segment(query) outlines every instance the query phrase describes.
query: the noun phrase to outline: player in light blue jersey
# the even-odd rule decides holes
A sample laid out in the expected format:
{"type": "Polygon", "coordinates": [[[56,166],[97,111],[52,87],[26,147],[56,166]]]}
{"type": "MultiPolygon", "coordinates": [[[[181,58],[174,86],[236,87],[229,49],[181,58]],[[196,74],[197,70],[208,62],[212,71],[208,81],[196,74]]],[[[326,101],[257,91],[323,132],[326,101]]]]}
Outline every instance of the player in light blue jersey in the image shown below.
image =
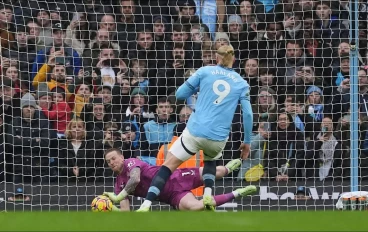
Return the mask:
{"type": "Polygon", "coordinates": [[[177,99],[185,99],[195,93],[199,92],[194,112],[190,116],[187,126],[178,140],[172,146],[168,153],[166,160],[152,181],[145,200],[138,211],[143,212],[149,211],[152,201],[155,200],[162,190],[173,171],[177,169],[182,163],[190,158],[200,150],[204,151],[204,167],[202,176],[205,187],[203,199],[203,203],[206,209],[214,209],[212,202],[212,189],[215,183],[216,165],[216,160],[222,157],[222,152],[226,144],[231,129],[231,125],[235,111],[240,100],[242,106],[244,129],[245,130],[244,141],[240,147],[242,159],[246,159],[249,155],[252,129],[253,123],[253,114],[250,102],[249,85],[239,74],[232,70],[232,65],[235,60],[234,55],[234,50],[232,46],[225,45],[219,48],[216,55],[217,66],[207,66],[199,69],[177,90],[176,95],[177,99]]]}

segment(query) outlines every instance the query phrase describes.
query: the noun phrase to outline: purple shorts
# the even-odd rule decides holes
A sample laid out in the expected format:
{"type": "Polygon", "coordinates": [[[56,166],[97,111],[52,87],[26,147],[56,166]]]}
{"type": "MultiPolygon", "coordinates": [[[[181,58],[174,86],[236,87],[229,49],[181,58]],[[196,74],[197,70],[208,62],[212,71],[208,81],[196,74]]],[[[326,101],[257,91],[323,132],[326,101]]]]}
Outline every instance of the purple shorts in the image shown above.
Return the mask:
{"type": "Polygon", "coordinates": [[[160,199],[169,204],[179,210],[179,205],[180,201],[186,194],[191,193],[191,190],[199,187],[203,185],[203,182],[200,175],[199,168],[185,168],[181,169],[176,169],[166,184],[170,186],[165,186],[165,191],[160,194],[160,199]]]}

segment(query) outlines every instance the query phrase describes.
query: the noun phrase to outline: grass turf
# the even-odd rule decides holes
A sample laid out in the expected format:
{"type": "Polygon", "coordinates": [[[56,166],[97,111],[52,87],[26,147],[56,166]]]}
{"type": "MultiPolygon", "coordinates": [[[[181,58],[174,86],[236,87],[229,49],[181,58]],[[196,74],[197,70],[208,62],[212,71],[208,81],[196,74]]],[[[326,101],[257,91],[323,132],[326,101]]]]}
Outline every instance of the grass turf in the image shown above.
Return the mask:
{"type": "Polygon", "coordinates": [[[368,227],[366,222],[367,212],[344,212],[332,211],[286,212],[239,212],[235,213],[231,212],[227,213],[195,212],[162,212],[140,213],[133,212],[129,213],[103,213],[81,212],[16,212],[0,213],[0,231],[12,231],[16,230],[21,231],[360,231],[366,231],[368,227]]]}

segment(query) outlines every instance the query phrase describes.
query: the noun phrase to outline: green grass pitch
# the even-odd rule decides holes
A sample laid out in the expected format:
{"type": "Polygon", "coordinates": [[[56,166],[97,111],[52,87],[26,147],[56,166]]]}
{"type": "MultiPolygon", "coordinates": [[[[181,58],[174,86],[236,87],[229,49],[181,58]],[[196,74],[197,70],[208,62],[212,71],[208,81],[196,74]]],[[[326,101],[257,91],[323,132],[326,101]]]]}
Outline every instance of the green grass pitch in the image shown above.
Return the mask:
{"type": "Polygon", "coordinates": [[[299,212],[295,212],[291,211],[287,212],[258,212],[229,212],[225,213],[221,212],[161,212],[139,213],[134,212],[124,213],[103,213],[81,212],[16,212],[0,213],[0,231],[111,231],[367,231],[368,227],[367,221],[368,211],[362,212],[317,211],[299,212]]]}

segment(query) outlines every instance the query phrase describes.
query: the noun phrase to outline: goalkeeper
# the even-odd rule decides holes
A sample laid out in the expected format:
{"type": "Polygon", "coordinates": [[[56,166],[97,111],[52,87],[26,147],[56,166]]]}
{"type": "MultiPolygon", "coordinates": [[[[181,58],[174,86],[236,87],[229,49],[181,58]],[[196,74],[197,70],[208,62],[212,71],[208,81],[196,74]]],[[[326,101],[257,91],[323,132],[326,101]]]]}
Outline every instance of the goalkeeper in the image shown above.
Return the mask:
{"type": "MultiPolygon", "coordinates": [[[[124,159],[122,152],[118,149],[112,148],[105,152],[105,159],[110,168],[118,175],[115,184],[115,193],[109,192],[102,193],[107,196],[115,203],[120,202],[121,211],[129,211],[129,202],[128,195],[132,195],[138,197],[145,197],[152,180],[160,168],[159,166],[151,166],[136,158],[124,159]]],[[[169,204],[179,210],[189,210],[196,211],[205,209],[202,200],[196,199],[191,190],[203,185],[202,172],[204,168],[183,168],[174,171],[157,200],[169,204]]],[[[218,206],[230,201],[235,198],[250,195],[256,192],[256,186],[251,185],[244,188],[237,189],[230,193],[214,196],[212,200],[213,207],[218,206]]],[[[216,178],[221,178],[239,168],[241,164],[241,159],[231,160],[226,166],[217,166],[216,171],[216,178]]],[[[119,211],[118,207],[114,207],[113,211],[119,211]]]]}

